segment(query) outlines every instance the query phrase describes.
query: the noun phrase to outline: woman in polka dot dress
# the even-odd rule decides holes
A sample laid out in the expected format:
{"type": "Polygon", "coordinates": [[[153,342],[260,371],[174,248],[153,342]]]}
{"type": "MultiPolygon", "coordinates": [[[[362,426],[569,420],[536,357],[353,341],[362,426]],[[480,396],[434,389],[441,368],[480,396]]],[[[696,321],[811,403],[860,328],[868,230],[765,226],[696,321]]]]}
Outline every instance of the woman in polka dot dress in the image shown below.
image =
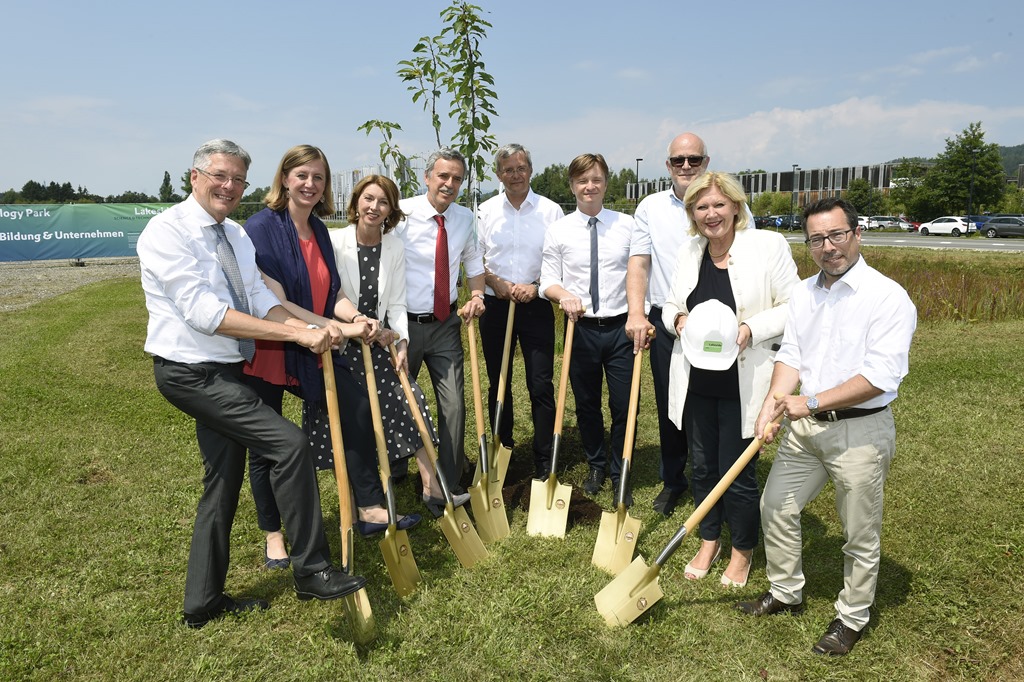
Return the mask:
{"type": "MultiPolygon", "coordinates": [[[[416,456],[425,498],[441,498],[442,491],[426,452],[388,351],[388,345],[395,343],[400,364],[407,371],[408,322],[406,304],[406,281],[404,247],[401,241],[390,232],[404,216],[398,206],[399,190],[393,181],[381,175],[369,175],[354,186],[348,208],[349,227],[332,232],[331,238],[340,273],[344,298],[340,297],[334,313],[342,321],[368,321],[376,333],[375,342],[370,345],[389,456],[392,462],[416,456]]],[[[367,386],[360,345],[350,342],[344,353],[350,371],[361,386],[367,386]]],[[[419,386],[412,383],[418,409],[424,417],[436,445],[438,440],[425,397],[419,386]]]]}

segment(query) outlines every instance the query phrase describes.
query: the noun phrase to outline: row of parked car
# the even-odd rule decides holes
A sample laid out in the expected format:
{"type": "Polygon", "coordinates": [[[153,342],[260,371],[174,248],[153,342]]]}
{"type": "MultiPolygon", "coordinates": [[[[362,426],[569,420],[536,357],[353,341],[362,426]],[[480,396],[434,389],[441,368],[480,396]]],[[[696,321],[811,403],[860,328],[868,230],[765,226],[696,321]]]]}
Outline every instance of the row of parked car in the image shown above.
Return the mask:
{"type": "Polygon", "coordinates": [[[967,217],[953,216],[943,216],[932,221],[920,224],[918,228],[920,234],[926,236],[930,234],[946,234],[956,237],[977,231],[990,238],[1013,236],[1024,236],[1024,216],[1016,215],[976,216],[972,215],[967,217]]]}
{"type": "MultiPolygon", "coordinates": [[[[917,223],[893,216],[860,216],[858,220],[859,226],[864,230],[885,229],[894,228],[913,232],[917,231],[924,236],[935,234],[957,237],[977,231],[989,238],[1013,236],[1024,236],[1024,215],[987,215],[973,216],[943,216],[924,223],[917,223]]],[[[754,217],[755,227],[794,230],[802,229],[801,215],[769,215],[754,217]]]]}

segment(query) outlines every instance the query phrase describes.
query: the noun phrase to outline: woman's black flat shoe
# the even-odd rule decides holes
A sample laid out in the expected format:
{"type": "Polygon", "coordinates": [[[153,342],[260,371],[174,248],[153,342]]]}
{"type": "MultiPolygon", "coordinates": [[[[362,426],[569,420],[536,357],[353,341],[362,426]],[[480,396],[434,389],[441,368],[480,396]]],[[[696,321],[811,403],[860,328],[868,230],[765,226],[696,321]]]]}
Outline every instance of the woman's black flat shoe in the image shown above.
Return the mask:
{"type": "MultiPolygon", "coordinates": [[[[432,497],[423,492],[422,499],[434,518],[442,518],[447,503],[443,497],[438,498],[432,497]]],[[[453,494],[453,499],[454,507],[460,507],[464,505],[469,501],[470,497],[469,493],[453,494]]]]}

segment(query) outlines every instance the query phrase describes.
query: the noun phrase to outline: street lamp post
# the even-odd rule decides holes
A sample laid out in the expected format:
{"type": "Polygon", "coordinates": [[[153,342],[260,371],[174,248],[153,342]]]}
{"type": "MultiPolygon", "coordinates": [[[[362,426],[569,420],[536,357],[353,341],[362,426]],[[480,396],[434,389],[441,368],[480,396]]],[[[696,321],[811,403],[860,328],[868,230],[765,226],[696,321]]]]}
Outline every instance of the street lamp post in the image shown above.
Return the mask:
{"type": "Polygon", "coordinates": [[[970,152],[972,160],[971,177],[969,187],[969,193],[967,209],[967,228],[969,232],[971,217],[973,205],[973,193],[975,180],[976,160],[977,150],[971,148],[970,152]]]}
{"type": "Polygon", "coordinates": [[[636,194],[635,201],[638,203],[640,199],[639,168],[639,164],[644,159],[640,158],[636,158],[636,194]]]}
{"type": "Polygon", "coordinates": [[[791,205],[789,229],[794,229],[794,202],[797,190],[797,171],[799,167],[798,164],[792,164],[792,182],[791,205]]]}

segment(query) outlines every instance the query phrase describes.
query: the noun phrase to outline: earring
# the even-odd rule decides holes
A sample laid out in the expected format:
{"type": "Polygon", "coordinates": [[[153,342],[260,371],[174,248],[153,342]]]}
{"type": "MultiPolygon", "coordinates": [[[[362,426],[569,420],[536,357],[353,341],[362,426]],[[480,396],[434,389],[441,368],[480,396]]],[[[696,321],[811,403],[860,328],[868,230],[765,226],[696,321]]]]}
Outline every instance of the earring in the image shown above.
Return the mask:
{"type": "Polygon", "coordinates": [[[325,197],[323,196],[322,195],[318,203],[325,203],[325,197]]]}

